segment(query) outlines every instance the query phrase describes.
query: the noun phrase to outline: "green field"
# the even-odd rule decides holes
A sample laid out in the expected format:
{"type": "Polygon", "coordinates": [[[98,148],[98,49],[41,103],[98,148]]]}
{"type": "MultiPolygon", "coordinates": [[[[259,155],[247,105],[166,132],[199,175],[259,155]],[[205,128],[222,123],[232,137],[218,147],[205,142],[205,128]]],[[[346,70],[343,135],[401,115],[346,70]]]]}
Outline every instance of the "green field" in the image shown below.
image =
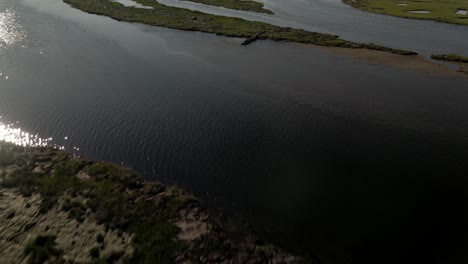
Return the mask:
{"type": "Polygon", "coordinates": [[[468,25],[468,15],[464,12],[468,10],[468,0],[419,0],[415,1],[397,0],[343,0],[343,2],[352,6],[366,11],[390,15],[408,18],[432,20],[449,23],[457,24],[468,25]]]}
{"type": "Polygon", "coordinates": [[[188,1],[200,3],[208,5],[219,6],[231,9],[239,10],[257,12],[262,13],[273,14],[272,10],[265,9],[263,3],[257,2],[258,1],[244,0],[186,0],[184,1],[188,1]]]}

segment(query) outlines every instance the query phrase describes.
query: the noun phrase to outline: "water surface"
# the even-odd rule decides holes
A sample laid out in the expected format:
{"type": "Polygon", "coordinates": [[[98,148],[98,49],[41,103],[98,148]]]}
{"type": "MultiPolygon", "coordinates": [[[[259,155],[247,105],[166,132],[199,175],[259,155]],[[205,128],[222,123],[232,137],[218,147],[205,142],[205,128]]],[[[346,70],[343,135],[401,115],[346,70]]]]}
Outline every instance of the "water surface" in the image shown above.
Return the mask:
{"type": "Polygon", "coordinates": [[[138,8],[149,9],[153,9],[153,7],[149,6],[147,6],[143,5],[131,0],[115,0],[115,2],[117,2],[125,6],[135,7],[138,8]]]}
{"type": "Polygon", "coordinates": [[[71,9],[60,1],[7,0],[0,7],[0,13],[13,12],[23,40],[1,47],[0,70],[8,79],[0,78],[0,136],[14,129],[42,138],[77,154],[130,165],[149,179],[156,179],[181,185],[201,196],[205,202],[249,223],[259,233],[287,247],[339,263],[352,258],[355,263],[451,263],[457,263],[461,255],[467,173],[468,92],[466,79],[440,77],[355,61],[298,45],[263,41],[244,47],[241,40],[200,33],[179,31],[120,22],[71,9]]]}
{"type": "Polygon", "coordinates": [[[431,12],[427,10],[415,10],[411,11],[406,11],[410,13],[425,14],[430,14],[431,12]]]}

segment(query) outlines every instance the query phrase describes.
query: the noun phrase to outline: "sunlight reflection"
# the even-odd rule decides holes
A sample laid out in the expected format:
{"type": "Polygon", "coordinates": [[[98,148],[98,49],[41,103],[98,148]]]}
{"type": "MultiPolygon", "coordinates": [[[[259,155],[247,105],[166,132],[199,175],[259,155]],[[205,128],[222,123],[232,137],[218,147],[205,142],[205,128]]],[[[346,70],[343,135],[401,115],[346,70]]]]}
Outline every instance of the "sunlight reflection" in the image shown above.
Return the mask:
{"type": "Polygon", "coordinates": [[[25,35],[23,30],[21,26],[17,21],[17,16],[12,10],[8,9],[0,13],[0,47],[11,46],[16,43],[17,43],[23,39],[25,35]]]}
{"type": "MultiPolygon", "coordinates": [[[[14,123],[7,123],[0,121],[0,142],[7,142],[12,143],[16,145],[28,147],[47,147],[56,149],[61,150],[65,150],[65,146],[54,143],[52,138],[41,138],[36,134],[32,134],[23,130],[18,127],[18,122],[14,123]]],[[[77,146],[69,146],[69,151],[75,155],[79,155],[80,148],[77,146]]],[[[2,119],[1,115],[0,119],[2,119]]]]}
{"type": "Polygon", "coordinates": [[[36,147],[43,146],[41,147],[50,146],[52,138],[45,139],[41,138],[37,135],[33,135],[27,132],[20,130],[22,129],[16,127],[12,124],[5,124],[0,121],[0,141],[4,141],[23,146],[32,146],[36,147]]]}

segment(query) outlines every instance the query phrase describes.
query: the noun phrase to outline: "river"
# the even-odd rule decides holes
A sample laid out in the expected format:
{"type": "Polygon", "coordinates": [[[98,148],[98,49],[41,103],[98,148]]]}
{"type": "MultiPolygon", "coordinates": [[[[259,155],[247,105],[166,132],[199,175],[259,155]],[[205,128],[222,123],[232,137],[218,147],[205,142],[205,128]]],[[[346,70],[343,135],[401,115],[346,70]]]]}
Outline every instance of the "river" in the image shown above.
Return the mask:
{"type": "Polygon", "coordinates": [[[362,11],[344,4],[339,0],[297,0],[293,1],[273,0],[262,0],[266,8],[271,10],[276,14],[272,15],[252,12],[245,12],[216,7],[180,0],[159,0],[159,2],[167,5],[187,8],[213,14],[237,17],[269,23],[277,25],[303,29],[310,31],[338,35],[344,39],[359,42],[374,43],[390,47],[415,51],[427,57],[433,54],[453,53],[468,56],[468,27],[461,25],[454,25],[432,21],[407,19],[362,11]]]}
{"type": "Polygon", "coordinates": [[[292,44],[260,41],[246,47],[239,44],[244,40],[120,22],[75,10],[58,0],[2,0],[0,7],[0,130],[0,136],[29,133],[79,155],[122,163],[133,167],[147,178],[178,184],[199,195],[206,203],[250,226],[260,234],[288,248],[334,263],[398,263],[458,263],[464,220],[468,147],[468,83],[466,79],[440,76],[403,70],[354,60],[311,48],[292,44]]]}

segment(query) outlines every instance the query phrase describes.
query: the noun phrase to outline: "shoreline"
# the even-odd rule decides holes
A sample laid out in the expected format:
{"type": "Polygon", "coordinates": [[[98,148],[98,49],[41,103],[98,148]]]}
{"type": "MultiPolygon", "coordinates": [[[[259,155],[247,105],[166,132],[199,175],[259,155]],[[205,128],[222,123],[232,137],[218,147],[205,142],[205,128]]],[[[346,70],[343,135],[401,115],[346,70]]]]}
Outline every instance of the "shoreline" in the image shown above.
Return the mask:
{"type": "Polygon", "coordinates": [[[198,199],[180,188],[155,182],[147,182],[130,169],[116,164],[79,158],[59,150],[48,148],[23,147],[0,141],[0,218],[5,220],[0,229],[0,248],[8,251],[3,260],[9,263],[43,263],[47,261],[77,261],[83,263],[154,263],[196,263],[200,261],[204,263],[305,263],[306,261],[283,250],[259,238],[252,232],[245,232],[239,237],[233,238],[225,228],[221,216],[204,209],[198,199]]]}
{"type": "Polygon", "coordinates": [[[454,70],[444,66],[434,61],[429,60],[419,55],[413,56],[400,56],[398,55],[380,51],[360,49],[351,49],[331,47],[325,47],[314,45],[309,45],[299,44],[302,46],[315,48],[325,52],[359,61],[389,66],[405,70],[409,70],[424,73],[434,74],[446,77],[451,77],[468,78],[468,65],[462,63],[458,63],[450,61],[444,61],[454,66],[458,66],[459,70],[454,70]]]}
{"type": "MultiPolygon", "coordinates": [[[[341,2],[354,8],[367,12],[380,14],[390,16],[403,18],[410,19],[425,20],[429,20],[441,23],[456,25],[467,26],[468,24],[468,17],[461,18],[457,17],[452,14],[452,18],[443,12],[441,13],[447,16],[443,17],[437,15],[433,16],[431,12],[435,10],[432,9],[431,2],[422,2],[402,0],[403,1],[394,1],[394,4],[405,10],[398,10],[394,9],[394,6],[390,7],[386,6],[382,4],[382,6],[370,7],[368,5],[369,0],[341,0],[341,2]],[[422,4],[426,4],[424,6],[409,7],[409,3],[422,4]]],[[[456,10],[464,10],[468,9],[468,5],[464,4],[466,5],[456,10]]],[[[446,3],[437,3],[434,5],[454,4],[445,2],[446,3]]],[[[385,2],[391,2],[390,0],[385,2]]]]}

